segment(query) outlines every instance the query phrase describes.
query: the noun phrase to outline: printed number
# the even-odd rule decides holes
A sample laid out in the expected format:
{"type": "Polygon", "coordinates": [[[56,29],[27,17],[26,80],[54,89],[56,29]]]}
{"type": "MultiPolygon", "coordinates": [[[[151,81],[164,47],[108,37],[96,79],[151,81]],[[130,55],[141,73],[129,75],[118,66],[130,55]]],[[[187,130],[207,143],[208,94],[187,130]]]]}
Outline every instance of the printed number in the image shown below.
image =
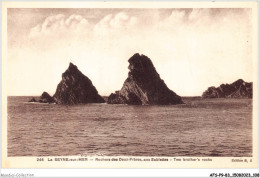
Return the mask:
{"type": "Polygon", "coordinates": [[[44,161],[44,158],[37,158],[37,161],[44,161]]]}

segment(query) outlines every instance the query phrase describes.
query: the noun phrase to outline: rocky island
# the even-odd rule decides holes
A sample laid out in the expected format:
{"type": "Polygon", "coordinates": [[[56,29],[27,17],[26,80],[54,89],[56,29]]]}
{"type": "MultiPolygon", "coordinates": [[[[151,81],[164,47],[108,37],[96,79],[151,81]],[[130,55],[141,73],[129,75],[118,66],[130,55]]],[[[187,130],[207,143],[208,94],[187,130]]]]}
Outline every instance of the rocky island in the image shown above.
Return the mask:
{"type": "Polygon", "coordinates": [[[230,84],[222,84],[218,87],[209,87],[202,95],[203,98],[252,98],[253,94],[252,92],[253,90],[253,84],[251,81],[250,83],[246,82],[241,79],[240,79],[230,84]]]}
{"type": "Polygon", "coordinates": [[[108,104],[119,104],[142,105],[165,105],[178,104],[182,104],[183,102],[180,96],[179,96],[167,87],[167,86],[164,82],[160,77],[152,63],[152,62],[147,56],[136,53],[128,60],[129,64],[129,70],[128,77],[125,81],[121,90],[111,94],[108,98],[108,104]]]}
{"type": "MultiPolygon", "coordinates": [[[[39,101],[37,102],[47,103],[68,104],[68,105],[84,103],[104,103],[105,101],[98,93],[96,89],[93,85],[90,79],[83,74],[78,70],[77,66],[71,63],[70,64],[68,68],[62,75],[62,79],[60,83],[58,85],[55,93],[53,97],[52,97],[46,92],[43,93],[39,101]]],[[[36,101],[33,97],[29,102],[34,102],[36,101]]]]}
{"type": "Polygon", "coordinates": [[[103,98],[101,97],[89,78],[82,74],[74,64],[70,63],[69,67],[62,75],[62,80],[58,85],[55,93],[53,97],[56,103],[59,104],[69,104],[88,103],[103,103],[105,102],[103,98]]]}
{"type": "Polygon", "coordinates": [[[54,103],[55,102],[53,98],[54,97],[51,97],[48,93],[44,91],[40,97],[41,98],[37,101],[34,97],[30,100],[29,101],[29,102],[33,102],[46,103],[54,103]]]}
{"type": "Polygon", "coordinates": [[[40,98],[39,102],[44,103],[54,103],[54,101],[53,97],[50,96],[47,92],[43,92],[40,98]]]}

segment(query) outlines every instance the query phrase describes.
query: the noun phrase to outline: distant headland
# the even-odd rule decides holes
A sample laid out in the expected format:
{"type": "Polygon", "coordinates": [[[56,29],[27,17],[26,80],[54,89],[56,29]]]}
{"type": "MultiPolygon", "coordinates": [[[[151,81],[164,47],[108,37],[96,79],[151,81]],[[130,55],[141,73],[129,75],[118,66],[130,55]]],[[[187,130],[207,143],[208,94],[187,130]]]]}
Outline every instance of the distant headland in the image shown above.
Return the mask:
{"type": "Polygon", "coordinates": [[[241,79],[240,79],[230,84],[222,84],[218,87],[209,87],[202,95],[203,98],[252,98],[253,94],[253,85],[252,81],[251,83],[246,82],[241,79]]]}

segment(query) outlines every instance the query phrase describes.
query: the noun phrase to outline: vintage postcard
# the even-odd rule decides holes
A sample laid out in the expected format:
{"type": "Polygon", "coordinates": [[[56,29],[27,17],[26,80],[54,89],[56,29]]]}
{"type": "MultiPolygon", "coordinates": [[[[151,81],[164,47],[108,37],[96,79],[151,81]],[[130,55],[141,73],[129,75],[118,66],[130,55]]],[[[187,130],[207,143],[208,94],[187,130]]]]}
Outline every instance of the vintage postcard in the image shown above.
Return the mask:
{"type": "Polygon", "coordinates": [[[3,168],[258,168],[258,112],[257,17],[257,2],[76,2],[33,2],[2,2],[2,136],[1,155],[3,168]]]}

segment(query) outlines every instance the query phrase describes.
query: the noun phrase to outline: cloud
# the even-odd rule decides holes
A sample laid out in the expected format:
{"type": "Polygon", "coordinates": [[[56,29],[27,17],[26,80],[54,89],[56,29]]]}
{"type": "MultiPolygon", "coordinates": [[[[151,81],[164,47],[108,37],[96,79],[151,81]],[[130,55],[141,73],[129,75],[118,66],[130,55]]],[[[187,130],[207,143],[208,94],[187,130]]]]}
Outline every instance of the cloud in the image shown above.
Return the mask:
{"type": "Polygon", "coordinates": [[[121,12],[117,14],[114,16],[115,17],[111,19],[109,23],[110,27],[115,28],[123,28],[131,26],[134,26],[137,22],[137,18],[135,17],[131,17],[125,13],[123,12],[121,12]]]}
{"type": "Polygon", "coordinates": [[[62,14],[57,14],[59,15],[50,16],[45,19],[43,23],[39,24],[31,29],[30,32],[29,37],[32,38],[33,38],[45,35],[46,36],[58,36],[63,35],[67,33],[72,33],[79,32],[85,30],[87,30],[89,27],[90,26],[87,19],[86,19],[80,15],[73,14],[66,18],[66,16],[62,14]]]}
{"type": "Polygon", "coordinates": [[[117,30],[124,31],[130,31],[136,26],[138,22],[138,18],[133,16],[131,16],[124,12],[119,12],[121,13],[114,14],[110,14],[106,16],[97,23],[94,28],[94,33],[98,35],[104,35],[109,33],[119,31],[117,30]]]}
{"type": "Polygon", "coordinates": [[[163,20],[161,23],[162,27],[164,24],[167,28],[170,24],[170,26],[179,24],[180,23],[184,22],[186,15],[187,11],[186,13],[183,9],[182,11],[177,10],[173,10],[170,16],[163,20]]]}
{"type": "Polygon", "coordinates": [[[82,34],[95,32],[97,34],[105,34],[120,30],[124,30],[127,31],[135,27],[138,22],[138,17],[131,16],[124,12],[120,12],[116,14],[111,14],[107,15],[103,18],[97,23],[93,25],[90,24],[88,20],[80,15],[73,14],[67,17],[63,14],[59,14],[47,17],[43,22],[37,25],[31,29],[29,35],[30,39],[32,39],[44,36],[50,36],[55,37],[68,36],[73,33],[75,36],[75,33],[82,34]]]}
{"type": "MultiPolygon", "coordinates": [[[[118,36],[123,35],[126,33],[134,33],[138,31],[139,34],[143,33],[143,29],[153,29],[153,26],[157,26],[159,16],[158,15],[158,10],[147,10],[146,13],[141,13],[136,15],[132,13],[122,11],[118,13],[113,14],[109,14],[105,16],[95,23],[89,23],[89,20],[78,14],[73,14],[69,16],[62,14],[53,15],[48,17],[41,23],[37,25],[30,30],[29,38],[31,39],[51,37],[52,38],[62,38],[68,36],[80,36],[80,39],[84,39],[87,34],[93,33],[96,37],[100,36],[101,37],[113,35],[118,36]]],[[[88,38],[92,35],[87,35],[88,38]]]]}

